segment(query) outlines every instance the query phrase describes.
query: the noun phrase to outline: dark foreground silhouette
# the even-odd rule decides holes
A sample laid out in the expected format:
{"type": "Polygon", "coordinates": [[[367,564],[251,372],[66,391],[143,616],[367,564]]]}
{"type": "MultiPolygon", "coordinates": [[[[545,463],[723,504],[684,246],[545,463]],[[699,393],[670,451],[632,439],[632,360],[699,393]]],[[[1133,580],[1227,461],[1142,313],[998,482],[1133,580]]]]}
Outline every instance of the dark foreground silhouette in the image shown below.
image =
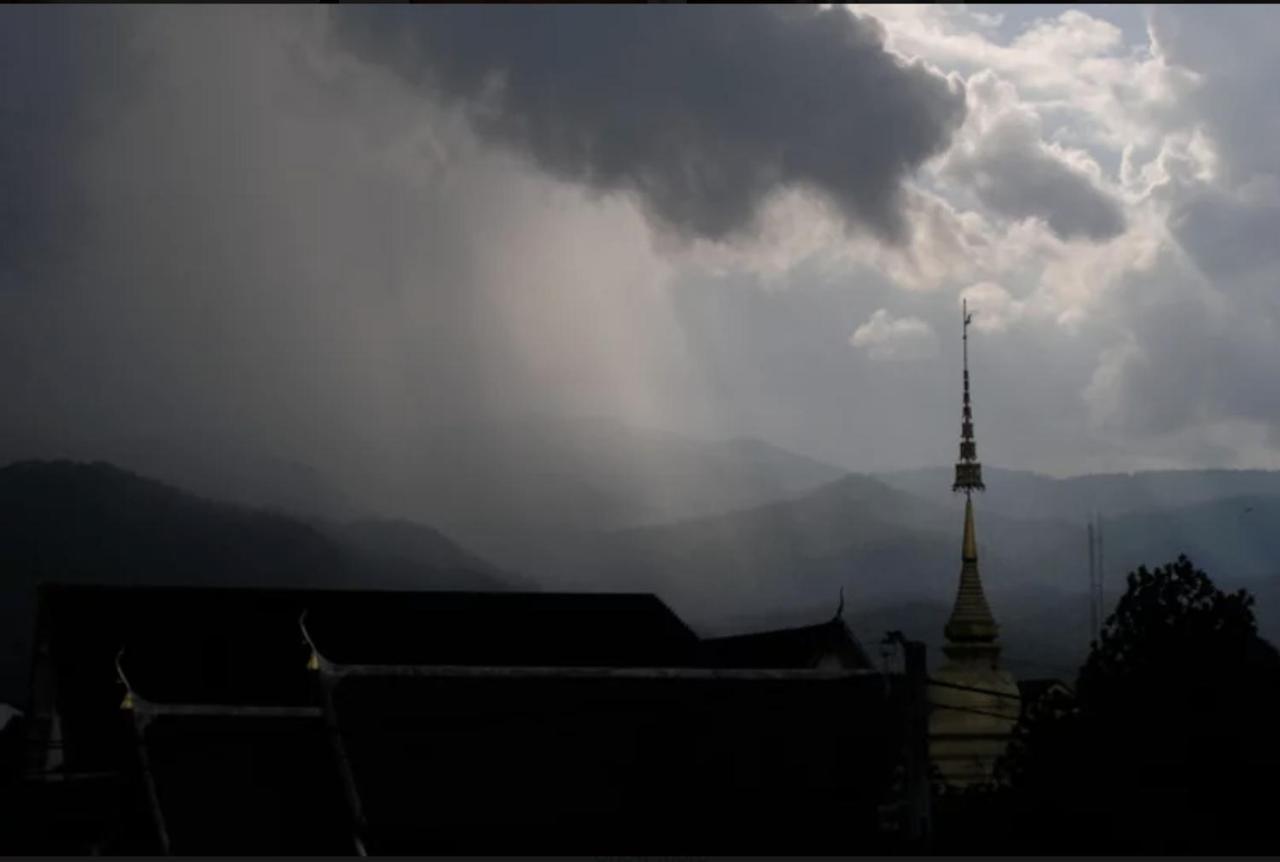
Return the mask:
{"type": "Polygon", "coordinates": [[[1002,772],[1003,786],[934,795],[928,844],[903,841],[904,748],[912,716],[901,678],[875,673],[804,677],[825,653],[849,670],[861,661],[833,625],[802,626],[780,637],[701,642],[670,612],[642,602],[553,598],[538,611],[527,594],[475,593],[512,583],[503,574],[427,529],[386,523],[337,528],[205,501],[104,465],[18,464],[0,471],[0,536],[9,695],[28,711],[0,733],[0,849],[12,852],[160,852],[285,852],[382,852],[850,853],[918,849],[944,853],[1277,853],[1280,843],[1271,823],[1280,755],[1280,656],[1258,633],[1249,594],[1222,592],[1185,558],[1163,568],[1136,570],[1070,693],[1052,692],[1029,708],[1002,772]],[[39,654],[30,650],[36,582],[53,574],[87,583],[185,582],[189,589],[140,591],[81,588],[71,613],[60,611],[58,687],[62,744],[32,752],[41,708],[24,700],[39,654]],[[342,592],[353,581],[387,588],[468,590],[430,613],[403,593],[342,592]],[[79,777],[59,785],[22,783],[21,777],[52,764],[79,777]],[[303,610],[326,666],[308,669],[310,650],[299,624],[303,610]],[[708,674],[600,673],[600,669],[682,668],[708,674]],[[136,688],[133,709],[123,709],[122,670],[136,688]],[[470,675],[438,670],[452,665],[483,669],[470,675]],[[426,664],[433,673],[390,671],[426,664]]]}
{"type": "MultiPolygon", "coordinates": [[[[23,772],[4,802],[12,823],[2,849],[28,853],[327,854],[564,853],[884,852],[904,843],[891,810],[905,796],[900,778],[908,698],[903,675],[879,673],[839,618],[800,629],[727,639],[700,639],[653,595],[101,587],[65,585],[42,588],[23,772]]],[[[923,692],[923,674],[916,674],[912,691],[923,692]]]]}

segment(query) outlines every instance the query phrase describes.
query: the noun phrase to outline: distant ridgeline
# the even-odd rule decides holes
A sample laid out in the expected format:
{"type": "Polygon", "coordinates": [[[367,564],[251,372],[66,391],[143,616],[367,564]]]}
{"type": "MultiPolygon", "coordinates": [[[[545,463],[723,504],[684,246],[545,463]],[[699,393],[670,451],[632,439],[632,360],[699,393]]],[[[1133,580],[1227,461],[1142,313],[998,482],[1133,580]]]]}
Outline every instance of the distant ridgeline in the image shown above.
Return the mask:
{"type": "Polygon", "coordinates": [[[304,521],[281,514],[213,502],[102,463],[19,462],[0,469],[0,633],[0,700],[20,704],[25,701],[36,584],[45,581],[115,584],[168,584],[279,587],[349,587],[417,589],[500,589],[523,585],[523,581],[481,560],[429,528],[407,523],[370,521],[342,525],[304,521]]]}

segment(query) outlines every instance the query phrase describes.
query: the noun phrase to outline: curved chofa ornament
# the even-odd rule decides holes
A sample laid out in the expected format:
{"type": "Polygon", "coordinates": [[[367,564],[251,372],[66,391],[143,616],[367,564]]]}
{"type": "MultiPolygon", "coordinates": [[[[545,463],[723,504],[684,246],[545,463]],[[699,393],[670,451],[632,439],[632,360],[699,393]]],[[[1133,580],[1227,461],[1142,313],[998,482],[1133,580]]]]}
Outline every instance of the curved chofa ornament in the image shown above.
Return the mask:
{"type": "Polygon", "coordinates": [[[310,609],[304,609],[300,615],[299,626],[305,643],[309,649],[309,655],[306,667],[311,671],[320,671],[328,666],[328,662],[320,654],[306,626],[306,619],[310,609]]]}
{"type": "Polygon", "coordinates": [[[953,607],[944,629],[946,663],[934,674],[931,687],[930,755],[944,783],[960,787],[990,781],[996,760],[1003,754],[1020,711],[1019,690],[1012,676],[999,667],[998,629],[984,593],[980,576],[972,494],[985,489],[976,450],[968,364],[968,331],[973,315],[962,305],[963,398],[961,442],[952,491],[965,493],[965,504],[960,577],[953,607]]]}
{"type": "Polygon", "coordinates": [[[126,692],[124,697],[120,705],[120,709],[125,710],[133,710],[135,707],[134,691],[125,674],[121,663],[124,652],[123,646],[117,653],[114,660],[114,664],[118,680],[125,686],[126,692]]]}

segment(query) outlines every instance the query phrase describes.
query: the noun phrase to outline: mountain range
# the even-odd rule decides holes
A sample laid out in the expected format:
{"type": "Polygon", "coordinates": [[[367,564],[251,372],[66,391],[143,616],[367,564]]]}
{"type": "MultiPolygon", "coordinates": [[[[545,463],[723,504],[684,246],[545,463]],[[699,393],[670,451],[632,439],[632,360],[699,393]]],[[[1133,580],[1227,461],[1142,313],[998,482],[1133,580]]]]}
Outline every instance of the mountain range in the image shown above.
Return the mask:
{"type": "Polygon", "coordinates": [[[105,463],[18,462],[0,469],[0,629],[6,636],[0,647],[0,701],[19,701],[25,697],[36,587],[40,581],[121,584],[336,588],[357,585],[372,589],[496,589],[531,586],[527,582],[484,561],[427,527],[402,522],[368,521],[328,523],[209,500],[105,463]]]}
{"type": "Polygon", "coordinates": [[[375,505],[459,535],[485,531],[540,530],[606,530],[667,522],[790,498],[838,478],[844,470],[754,439],[702,440],[662,430],[634,428],[608,419],[563,420],[531,419],[524,421],[432,428],[428,444],[397,465],[394,483],[375,505]]]}
{"type": "MultiPolygon", "coordinates": [[[[150,457],[159,482],[103,463],[22,462],[0,469],[0,565],[4,574],[0,626],[13,633],[0,661],[0,700],[12,700],[23,678],[33,585],[40,578],[124,582],[493,589],[512,587],[655,592],[700,632],[730,633],[826,619],[843,599],[844,615],[869,648],[892,628],[927,641],[934,662],[957,582],[963,499],[951,493],[949,468],[860,476],[756,440],[706,441],[600,421],[445,429],[386,486],[343,484],[335,470],[212,448],[196,459],[173,447],[150,457]]],[[[1259,627],[1270,638],[1280,633],[1280,534],[1269,527],[1280,514],[1280,473],[1261,471],[1187,471],[1056,478],[988,467],[986,492],[975,498],[982,577],[1002,634],[1007,664],[1021,675],[1070,677],[1088,649],[1086,520],[1101,515],[1108,605],[1121,594],[1124,573],[1140,565],[1157,566],[1185,552],[1223,588],[1246,587],[1257,596],[1259,627]]],[[[139,449],[129,466],[147,462],[139,449]]]]}

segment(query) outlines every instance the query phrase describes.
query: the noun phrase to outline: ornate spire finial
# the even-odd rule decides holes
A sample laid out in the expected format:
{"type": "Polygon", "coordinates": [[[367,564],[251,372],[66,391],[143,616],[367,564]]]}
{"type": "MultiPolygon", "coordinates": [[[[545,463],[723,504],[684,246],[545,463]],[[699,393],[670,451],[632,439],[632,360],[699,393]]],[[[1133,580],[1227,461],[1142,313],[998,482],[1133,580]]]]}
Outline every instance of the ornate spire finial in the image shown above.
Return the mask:
{"type": "Polygon", "coordinates": [[[970,396],[970,385],[967,361],[967,331],[973,315],[967,311],[967,299],[962,301],[963,389],[962,430],[960,445],[959,460],[956,465],[953,491],[964,491],[968,497],[974,490],[985,490],[981,473],[981,466],[977,459],[970,396]]]}
{"type": "Polygon", "coordinates": [[[963,406],[960,457],[957,463],[953,491],[964,491],[966,498],[962,556],[962,571],[955,604],[944,633],[951,644],[991,644],[996,640],[998,630],[985,598],[978,572],[977,546],[971,495],[974,490],[984,490],[980,464],[977,459],[973,428],[967,360],[967,332],[972,316],[965,301],[962,305],[963,325],[962,335],[963,355],[963,406]]]}

